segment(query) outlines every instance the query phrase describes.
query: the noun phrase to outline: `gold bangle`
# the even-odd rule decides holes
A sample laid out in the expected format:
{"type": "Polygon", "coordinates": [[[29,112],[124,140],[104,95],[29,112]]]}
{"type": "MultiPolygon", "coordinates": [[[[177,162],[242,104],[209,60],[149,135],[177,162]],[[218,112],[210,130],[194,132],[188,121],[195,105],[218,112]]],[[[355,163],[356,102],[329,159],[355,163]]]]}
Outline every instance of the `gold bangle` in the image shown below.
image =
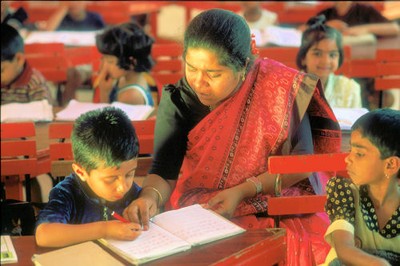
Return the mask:
{"type": "Polygon", "coordinates": [[[145,187],[141,190],[146,190],[144,189],[149,188],[156,192],[158,196],[158,206],[161,206],[162,201],[163,203],[163,199],[162,195],[159,190],[154,187],[150,186],[147,186],[145,187]]]}

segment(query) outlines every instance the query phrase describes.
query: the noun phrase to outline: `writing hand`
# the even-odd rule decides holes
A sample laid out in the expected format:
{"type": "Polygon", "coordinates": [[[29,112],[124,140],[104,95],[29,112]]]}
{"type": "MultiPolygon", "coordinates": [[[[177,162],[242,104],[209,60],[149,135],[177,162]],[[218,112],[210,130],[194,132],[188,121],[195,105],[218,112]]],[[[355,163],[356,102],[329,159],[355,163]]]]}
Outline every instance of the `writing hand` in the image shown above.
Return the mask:
{"type": "Polygon", "coordinates": [[[121,222],[117,220],[111,220],[113,221],[108,221],[106,224],[106,238],[110,238],[120,240],[133,240],[137,238],[141,233],[141,225],[137,223],[129,223],[121,222]]]}

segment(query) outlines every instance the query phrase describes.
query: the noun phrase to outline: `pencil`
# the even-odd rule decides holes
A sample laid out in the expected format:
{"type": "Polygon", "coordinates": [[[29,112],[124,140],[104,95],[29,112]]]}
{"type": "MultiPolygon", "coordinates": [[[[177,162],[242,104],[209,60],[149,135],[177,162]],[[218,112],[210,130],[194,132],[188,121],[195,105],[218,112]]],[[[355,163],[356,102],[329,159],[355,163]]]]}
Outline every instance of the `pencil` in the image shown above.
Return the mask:
{"type": "Polygon", "coordinates": [[[118,220],[125,223],[129,223],[130,222],[118,214],[114,211],[112,211],[111,213],[111,217],[112,216],[118,220]]]}

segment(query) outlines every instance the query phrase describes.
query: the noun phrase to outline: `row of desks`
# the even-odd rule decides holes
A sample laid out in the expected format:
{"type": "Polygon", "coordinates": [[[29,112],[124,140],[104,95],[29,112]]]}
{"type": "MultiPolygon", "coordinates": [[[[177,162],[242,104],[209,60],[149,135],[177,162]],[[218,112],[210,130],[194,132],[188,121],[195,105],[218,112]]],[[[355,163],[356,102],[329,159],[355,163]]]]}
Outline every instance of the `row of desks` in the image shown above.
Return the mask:
{"type": "MultiPolygon", "coordinates": [[[[277,264],[282,265],[286,257],[286,248],[285,229],[260,229],[256,230],[249,230],[242,234],[200,246],[194,247],[190,250],[147,263],[145,265],[183,265],[213,265],[217,266],[240,265],[273,265],[277,264]]],[[[32,265],[31,257],[35,254],[39,254],[55,250],[55,248],[45,248],[37,246],[35,242],[34,236],[13,236],[12,241],[18,257],[18,262],[12,265],[21,266],[32,265]]],[[[128,263],[106,249],[104,249],[124,264],[128,263]]]]}

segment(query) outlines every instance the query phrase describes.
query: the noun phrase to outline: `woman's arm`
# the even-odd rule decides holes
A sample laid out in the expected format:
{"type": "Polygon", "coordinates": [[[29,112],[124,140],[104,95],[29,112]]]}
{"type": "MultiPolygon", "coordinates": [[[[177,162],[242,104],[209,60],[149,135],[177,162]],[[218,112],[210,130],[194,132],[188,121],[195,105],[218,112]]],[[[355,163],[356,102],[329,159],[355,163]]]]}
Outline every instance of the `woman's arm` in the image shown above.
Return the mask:
{"type": "MultiPolygon", "coordinates": [[[[313,154],[314,152],[311,128],[308,113],[305,113],[297,129],[289,129],[295,133],[289,134],[291,146],[290,153],[291,155],[308,154],[313,154]]],[[[282,175],[282,188],[286,188],[291,186],[309,177],[313,173],[305,172],[307,173],[286,174],[282,175]]],[[[267,173],[265,173],[261,175],[260,174],[259,178],[263,184],[263,192],[266,194],[274,194],[274,190],[275,180],[276,174],[272,175],[267,173]]],[[[293,122],[290,127],[294,127],[293,122]]]]}
{"type": "Polygon", "coordinates": [[[111,238],[121,240],[135,240],[141,233],[141,225],[134,223],[125,223],[118,221],[99,221],[101,222],[96,222],[84,224],[74,224],[52,223],[42,223],[37,227],[35,235],[37,245],[47,247],[61,247],[101,238],[111,238]]]}

